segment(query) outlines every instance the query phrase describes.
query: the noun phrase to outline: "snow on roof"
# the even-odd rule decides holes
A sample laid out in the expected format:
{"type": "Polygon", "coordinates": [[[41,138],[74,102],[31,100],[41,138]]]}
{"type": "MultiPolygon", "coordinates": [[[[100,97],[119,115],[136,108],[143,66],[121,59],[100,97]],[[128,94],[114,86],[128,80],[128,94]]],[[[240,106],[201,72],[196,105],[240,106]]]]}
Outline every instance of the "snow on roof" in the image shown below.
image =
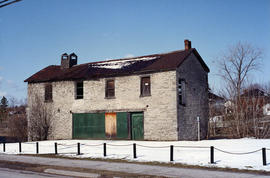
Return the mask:
{"type": "Polygon", "coordinates": [[[155,56],[153,57],[147,57],[133,58],[125,60],[109,61],[101,62],[99,63],[89,64],[89,66],[97,68],[101,68],[114,69],[121,69],[128,66],[140,61],[146,61],[153,60],[159,58],[159,56],[155,56]]]}

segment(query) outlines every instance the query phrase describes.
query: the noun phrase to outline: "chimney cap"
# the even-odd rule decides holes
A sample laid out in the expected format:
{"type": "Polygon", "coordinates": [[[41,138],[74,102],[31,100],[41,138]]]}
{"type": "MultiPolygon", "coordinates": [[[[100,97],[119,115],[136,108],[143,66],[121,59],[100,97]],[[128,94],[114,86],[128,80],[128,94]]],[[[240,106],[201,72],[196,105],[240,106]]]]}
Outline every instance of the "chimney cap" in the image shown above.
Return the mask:
{"type": "Polygon", "coordinates": [[[78,58],[76,54],[75,53],[71,53],[69,56],[67,53],[63,53],[65,54],[62,54],[61,59],[61,69],[66,69],[70,68],[75,65],[77,65],[77,58],[78,58]]]}
{"type": "Polygon", "coordinates": [[[75,56],[73,55],[77,56],[74,52],[69,55],[71,56],[75,56]]]}
{"type": "Polygon", "coordinates": [[[187,39],[184,40],[185,50],[187,50],[191,49],[191,41],[187,39]]]}

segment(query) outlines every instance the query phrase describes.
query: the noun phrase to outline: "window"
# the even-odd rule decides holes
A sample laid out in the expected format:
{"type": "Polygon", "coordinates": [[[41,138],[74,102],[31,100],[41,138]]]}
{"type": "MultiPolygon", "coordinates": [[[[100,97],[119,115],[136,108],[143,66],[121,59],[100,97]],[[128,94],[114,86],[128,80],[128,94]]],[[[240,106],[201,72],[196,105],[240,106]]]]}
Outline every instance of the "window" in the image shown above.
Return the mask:
{"type": "Polygon", "coordinates": [[[52,101],[52,84],[46,84],[45,87],[45,101],[48,102],[48,101],[52,101]]]}
{"type": "Polygon", "coordinates": [[[76,82],[76,94],[75,98],[78,99],[83,99],[83,81],[79,82],[76,82]]]}
{"type": "Polygon", "coordinates": [[[147,77],[141,77],[141,96],[150,96],[151,94],[151,89],[150,78],[149,76],[147,77]]]}
{"type": "Polygon", "coordinates": [[[114,80],[107,80],[106,82],[105,97],[108,98],[114,98],[115,96],[115,87],[114,80]]]}
{"type": "Polygon", "coordinates": [[[179,103],[180,105],[184,105],[186,104],[185,100],[186,100],[185,92],[186,88],[186,84],[184,79],[179,79],[178,84],[178,89],[179,103]]]}

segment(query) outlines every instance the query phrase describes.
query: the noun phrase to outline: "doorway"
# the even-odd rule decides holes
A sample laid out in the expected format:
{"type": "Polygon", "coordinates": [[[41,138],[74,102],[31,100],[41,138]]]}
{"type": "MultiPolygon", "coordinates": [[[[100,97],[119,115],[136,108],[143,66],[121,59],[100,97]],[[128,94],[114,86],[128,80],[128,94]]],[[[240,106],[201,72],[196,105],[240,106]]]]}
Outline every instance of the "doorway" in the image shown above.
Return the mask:
{"type": "Polygon", "coordinates": [[[141,113],[131,113],[131,139],[134,140],[143,140],[144,138],[144,126],[143,113],[139,112],[141,113]]]}

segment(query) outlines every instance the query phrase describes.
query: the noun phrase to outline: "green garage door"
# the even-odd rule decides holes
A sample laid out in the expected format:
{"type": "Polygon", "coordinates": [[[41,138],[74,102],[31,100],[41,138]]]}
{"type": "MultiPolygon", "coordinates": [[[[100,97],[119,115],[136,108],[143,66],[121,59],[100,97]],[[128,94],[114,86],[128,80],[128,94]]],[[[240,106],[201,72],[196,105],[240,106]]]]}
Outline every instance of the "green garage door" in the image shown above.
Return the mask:
{"type": "Polygon", "coordinates": [[[143,113],[132,113],[131,116],[131,127],[132,131],[131,132],[132,136],[132,140],[143,140],[144,138],[144,126],[143,117],[143,113]]]}
{"type": "Polygon", "coordinates": [[[117,138],[123,139],[127,139],[129,136],[128,130],[129,132],[128,125],[128,113],[126,112],[118,112],[116,116],[117,120],[117,138]]]}
{"type": "Polygon", "coordinates": [[[73,123],[73,138],[77,139],[92,138],[105,138],[105,113],[76,113],[72,115],[73,123]]]}

